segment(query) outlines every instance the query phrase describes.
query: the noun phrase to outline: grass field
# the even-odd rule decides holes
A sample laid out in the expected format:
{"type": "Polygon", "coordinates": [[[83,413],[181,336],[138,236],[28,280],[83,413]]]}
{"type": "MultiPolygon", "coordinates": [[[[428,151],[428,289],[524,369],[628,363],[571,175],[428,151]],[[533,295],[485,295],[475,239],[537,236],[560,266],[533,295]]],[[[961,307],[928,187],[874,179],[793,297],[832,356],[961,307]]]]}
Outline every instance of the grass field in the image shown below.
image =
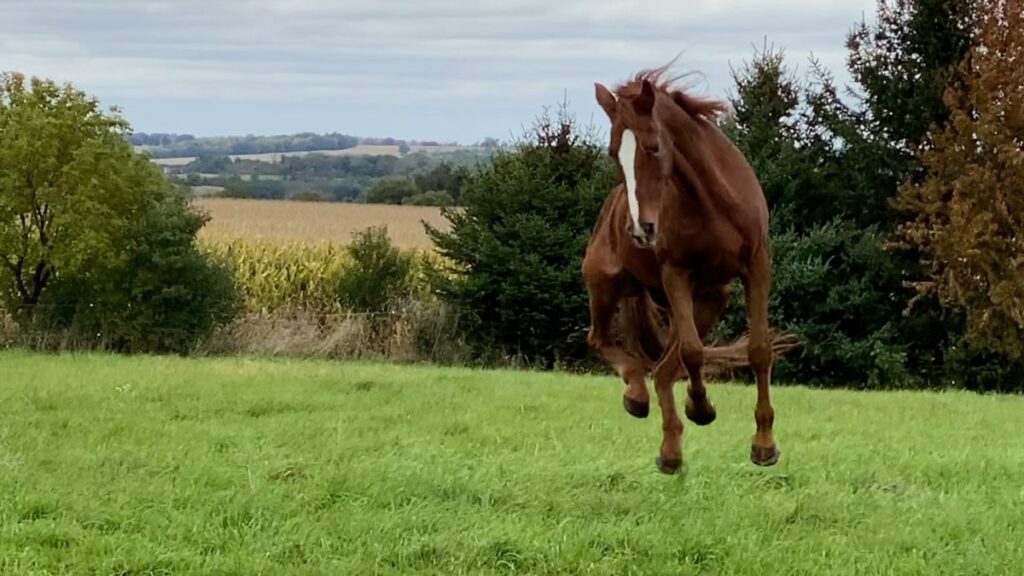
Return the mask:
{"type": "Polygon", "coordinates": [[[442,229],[448,229],[448,222],[442,217],[438,208],[388,205],[307,202],[267,200],[209,198],[197,198],[195,204],[210,213],[211,221],[199,232],[202,239],[229,239],[236,238],[306,242],[333,242],[346,245],[351,239],[353,233],[369,226],[386,225],[394,245],[404,248],[423,248],[433,246],[421,222],[426,221],[442,229]]]}
{"type": "Polygon", "coordinates": [[[687,427],[687,476],[663,476],[654,469],[661,419],[633,420],[620,407],[621,384],[614,378],[353,364],[227,359],[195,360],[94,355],[52,356],[0,351],[0,574],[814,574],[1018,574],[1024,557],[1024,448],[1019,425],[1024,399],[952,393],[856,393],[776,387],[776,432],[784,456],[775,468],[757,469],[747,461],[755,391],[739,385],[711,385],[720,418],[708,428],[687,427]]]}

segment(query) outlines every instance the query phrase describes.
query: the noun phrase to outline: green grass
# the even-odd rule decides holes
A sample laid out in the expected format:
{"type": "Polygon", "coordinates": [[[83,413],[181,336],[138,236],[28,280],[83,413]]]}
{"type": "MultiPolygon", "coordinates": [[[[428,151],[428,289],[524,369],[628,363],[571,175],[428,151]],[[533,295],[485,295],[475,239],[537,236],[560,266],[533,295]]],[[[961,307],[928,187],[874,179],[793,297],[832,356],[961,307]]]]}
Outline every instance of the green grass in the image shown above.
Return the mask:
{"type": "Polygon", "coordinates": [[[653,463],[660,440],[660,414],[634,421],[620,409],[621,384],[614,378],[295,361],[236,359],[194,360],[93,355],[55,356],[0,352],[0,574],[650,574],[1018,574],[1024,557],[1024,398],[957,393],[858,393],[775,387],[776,431],[783,458],[775,468],[759,469],[748,462],[755,393],[749,386],[711,384],[719,419],[709,427],[687,426],[685,452],[690,472],[674,477],[658,474],[653,463]]]}

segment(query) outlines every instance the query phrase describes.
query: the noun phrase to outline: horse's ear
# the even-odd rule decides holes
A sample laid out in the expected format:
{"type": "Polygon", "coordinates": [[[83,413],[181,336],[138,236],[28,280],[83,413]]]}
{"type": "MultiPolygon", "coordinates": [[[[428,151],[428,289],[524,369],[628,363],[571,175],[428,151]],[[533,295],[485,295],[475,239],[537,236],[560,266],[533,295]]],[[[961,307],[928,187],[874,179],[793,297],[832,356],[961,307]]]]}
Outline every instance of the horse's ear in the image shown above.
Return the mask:
{"type": "Polygon", "coordinates": [[[655,92],[653,86],[649,80],[644,79],[642,85],[640,94],[634,101],[634,107],[637,112],[642,115],[647,115],[651,113],[655,103],[655,92]]]}
{"type": "Polygon", "coordinates": [[[596,100],[611,120],[614,121],[617,110],[616,105],[616,98],[609,89],[600,83],[595,83],[595,94],[596,100]]]}

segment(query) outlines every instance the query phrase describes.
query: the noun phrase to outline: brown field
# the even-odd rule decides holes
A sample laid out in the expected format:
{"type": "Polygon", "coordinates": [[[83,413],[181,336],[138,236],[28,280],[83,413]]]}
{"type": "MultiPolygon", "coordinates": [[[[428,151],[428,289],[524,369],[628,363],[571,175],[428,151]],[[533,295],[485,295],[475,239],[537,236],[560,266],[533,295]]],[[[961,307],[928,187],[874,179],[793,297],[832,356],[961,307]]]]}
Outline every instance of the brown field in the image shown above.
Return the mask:
{"type": "MultiPolygon", "coordinates": [[[[381,155],[400,156],[399,147],[395,145],[359,145],[352,148],[340,150],[324,150],[291,152],[231,155],[231,159],[241,159],[274,163],[279,162],[282,156],[302,156],[310,154],[322,154],[328,156],[381,155]]],[[[453,146],[434,146],[412,145],[409,152],[424,151],[430,153],[443,153],[456,151],[465,147],[453,146]]],[[[196,157],[177,157],[169,158],[152,159],[154,163],[164,166],[181,166],[193,161],[196,157]]],[[[136,147],[140,150],[144,147],[136,147]]]]}
{"type": "Polygon", "coordinates": [[[187,165],[195,159],[195,157],[175,157],[173,158],[167,158],[151,159],[156,164],[162,166],[174,167],[187,165]]]}
{"type": "Polygon", "coordinates": [[[428,248],[432,246],[421,222],[426,221],[441,229],[448,229],[447,221],[442,217],[438,208],[428,207],[356,204],[214,198],[198,198],[194,203],[210,214],[211,220],[199,233],[201,239],[229,239],[238,238],[293,242],[327,242],[347,244],[355,232],[374,225],[387,225],[389,234],[395,245],[404,248],[428,248]]]}

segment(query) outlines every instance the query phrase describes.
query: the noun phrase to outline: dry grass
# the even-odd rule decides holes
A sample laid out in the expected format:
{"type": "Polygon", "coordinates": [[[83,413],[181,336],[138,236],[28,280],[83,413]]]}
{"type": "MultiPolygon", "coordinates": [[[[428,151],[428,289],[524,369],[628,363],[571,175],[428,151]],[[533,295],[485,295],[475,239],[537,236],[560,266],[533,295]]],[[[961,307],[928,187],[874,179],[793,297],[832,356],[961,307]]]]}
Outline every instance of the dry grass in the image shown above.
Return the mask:
{"type": "Polygon", "coordinates": [[[300,311],[279,310],[271,313],[246,313],[197,346],[196,353],[219,356],[234,355],[291,357],[295,358],[368,359],[398,362],[428,362],[442,364],[463,364],[469,360],[469,349],[458,330],[459,314],[439,301],[409,301],[402,314],[322,314],[300,311]]]}
{"type": "Polygon", "coordinates": [[[286,201],[214,198],[195,199],[195,204],[209,213],[212,220],[200,231],[200,238],[213,240],[252,239],[295,242],[327,242],[346,244],[351,240],[352,234],[369,226],[386,225],[393,243],[400,248],[428,248],[432,246],[421,222],[426,221],[441,229],[448,229],[448,224],[438,208],[406,206],[286,201]]]}

